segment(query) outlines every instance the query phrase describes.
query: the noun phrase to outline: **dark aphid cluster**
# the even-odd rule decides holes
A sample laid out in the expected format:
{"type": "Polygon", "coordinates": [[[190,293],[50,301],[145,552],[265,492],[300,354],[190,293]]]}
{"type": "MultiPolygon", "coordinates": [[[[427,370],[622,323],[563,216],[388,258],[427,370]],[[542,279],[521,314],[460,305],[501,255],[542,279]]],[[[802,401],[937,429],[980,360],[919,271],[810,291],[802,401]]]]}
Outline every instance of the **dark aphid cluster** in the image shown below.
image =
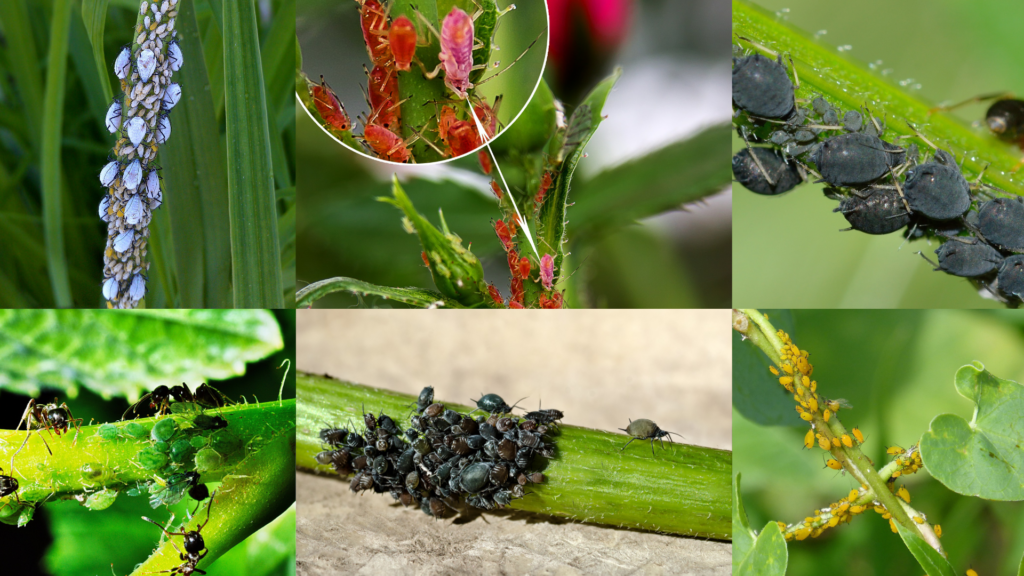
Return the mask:
{"type": "MultiPolygon", "coordinates": [[[[840,202],[835,211],[843,214],[852,229],[877,236],[903,230],[909,240],[925,237],[940,238],[935,269],[972,280],[1009,305],[1018,305],[1024,292],[1024,270],[1017,254],[1024,253],[1024,203],[996,196],[993,188],[967,182],[955,157],[917,135],[935,149],[932,160],[920,162],[916,144],[905,148],[883,139],[885,124],[867,111],[841,111],[820,96],[808,103],[795,98],[796,74],[792,81],[780,54],[773,59],[755,54],[734,58],[733,83],[734,124],[747,146],[733,157],[734,179],[746,188],[761,195],[777,195],[790,191],[813,174],[815,182],[825,182],[825,196],[840,202]]],[[[1024,127],[1024,108],[1017,100],[1001,99],[990,108],[987,120],[994,133],[1017,142],[1024,127]]]]}
{"type": "Polygon", "coordinates": [[[387,414],[365,414],[363,431],[327,427],[320,432],[320,439],[330,448],[315,455],[318,463],[331,466],[342,476],[355,473],[349,484],[353,492],[369,491],[387,493],[406,506],[415,505],[428,515],[441,516],[461,500],[475,508],[489,510],[500,508],[525,495],[525,484],[542,482],[544,477],[533,464],[534,455],[553,458],[556,449],[548,436],[554,431],[548,426],[563,417],[559,410],[543,410],[520,417],[507,414],[511,409],[499,395],[487,394],[477,401],[478,409],[488,411],[490,416],[462,414],[433,401],[433,389],[428,387],[421,394],[409,428],[403,431],[387,414]]]}

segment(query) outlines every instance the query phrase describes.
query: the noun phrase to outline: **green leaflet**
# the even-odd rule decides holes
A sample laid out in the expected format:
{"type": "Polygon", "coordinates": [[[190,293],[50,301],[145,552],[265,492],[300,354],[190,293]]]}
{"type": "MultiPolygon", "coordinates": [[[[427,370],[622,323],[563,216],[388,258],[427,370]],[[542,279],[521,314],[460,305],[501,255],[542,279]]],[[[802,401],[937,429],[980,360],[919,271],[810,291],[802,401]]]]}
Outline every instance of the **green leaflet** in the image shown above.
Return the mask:
{"type": "Polygon", "coordinates": [[[1024,418],[1024,387],[1015,382],[998,378],[985,370],[980,362],[958,369],[955,378],[955,386],[958,393],[976,404],[974,419],[970,423],[957,415],[945,414],[936,417],[921,440],[921,452],[926,468],[938,480],[957,493],[993,500],[1024,500],[1024,429],[1019,425],[1024,418]]]}
{"type": "Polygon", "coordinates": [[[319,281],[306,286],[296,294],[296,301],[297,307],[310,307],[318,300],[331,293],[344,291],[359,296],[375,296],[413,306],[424,308],[440,304],[448,308],[461,308],[462,306],[458,301],[444,296],[440,293],[416,288],[396,288],[376,285],[351,278],[338,277],[319,281]]]}
{"type": "Polygon", "coordinates": [[[948,560],[926,542],[916,533],[897,522],[896,525],[900,535],[908,549],[913,555],[928,576],[956,576],[957,572],[953,569],[948,560]]]}

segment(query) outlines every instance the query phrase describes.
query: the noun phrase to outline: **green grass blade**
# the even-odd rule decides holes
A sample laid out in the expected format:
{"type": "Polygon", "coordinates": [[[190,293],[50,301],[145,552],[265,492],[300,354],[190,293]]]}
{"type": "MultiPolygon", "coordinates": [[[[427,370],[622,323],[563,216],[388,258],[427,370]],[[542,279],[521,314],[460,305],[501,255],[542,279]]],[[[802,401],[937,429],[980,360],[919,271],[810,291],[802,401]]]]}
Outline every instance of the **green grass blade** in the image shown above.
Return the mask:
{"type": "Polygon", "coordinates": [[[223,2],[224,37],[231,40],[224,45],[228,178],[230,209],[234,306],[240,308],[280,308],[284,306],[271,153],[266,101],[255,10],[252,2],[223,2]]]}
{"type": "Polygon", "coordinates": [[[225,155],[208,88],[209,84],[193,3],[185,2],[180,8],[177,27],[179,42],[185,62],[178,73],[184,96],[173,112],[173,136],[161,149],[161,159],[167,192],[166,197],[170,218],[178,305],[185,308],[230,308],[230,246],[226,225],[228,218],[227,180],[225,155]]]}
{"type": "Polygon", "coordinates": [[[90,114],[100,132],[105,134],[105,115],[112,98],[108,79],[104,73],[106,67],[98,67],[96,62],[90,55],[92,47],[85,24],[77,11],[72,11],[71,21],[69,50],[78,80],[83,86],[90,114]]]}
{"type": "MultiPolygon", "coordinates": [[[[600,524],[677,534],[728,540],[732,535],[731,452],[677,443],[667,443],[652,457],[648,443],[633,444],[622,450],[629,437],[621,434],[567,425],[562,425],[558,434],[552,436],[557,451],[555,457],[547,461],[543,472],[547,478],[544,483],[530,485],[532,495],[512,501],[510,508],[600,524]]],[[[298,376],[296,463],[302,469],[333,473],[332,468],[317,464],[314,457],[322,448],[318,433],[325,425],[341,425],[358,420],[364,405],[367,412],[385,411],[404,429],[409,427],[410,405],[416,397],[300,372],[298,376]]],[[[465,413],[475,408],[446,402],[446,407],[465,413]]]]}
{"type": "Polygon", "coordinates": [[[319,299],[331,293],[338,292],[347,292],[359,296],[376,296],[387,300],[391,300],[412,306],[424,308],[440,305],[446,308],[463,308],[464,306],[455,300],[448,298],[437,292],[416,288],[396,288],[376,285],[351,278],[338,277],[323,280],[307,285],[296,293],[296,307],[310,307],[319,299]]]}
{"type": "Polygon", "coordinates": [[[114,98],[107,73],[108,65],[104,53],[103,42],[108,0],[82,0],[82,18],[92,46],[92,52],[96,67],[100,72],[101,85],[105,101],[109,102],[114,98]]]}
{"type": "Polygon", "coordinates": [[[674,143],[650,154],[604,171],[589,179],[574,186],[573,235],[585,235],[599,230],[605,231],[630,224],[636,220],[661,213],[719,192],[730,184],[732,177],[730,166],[721,160],[729,154],[731,143],[731,127],[723,123],[707,129],[687,140],[674,143]]]}
{"type": "Polygon", "coordinates": [[[63,308],[72,306],[67,260],[64,244],[63,211],[61,192],[63,170],[61,163],[61,139],[65,91],[67,75],[68,42],[71,18],[71,0],[54,0],[51,25],[44,108],[41,161],[44,223],[48,268],[55,306],[63,308]]]}
{"type": "Polygon", "coordinates": [[[4,32],[8,55],[7,63],[14,78],[24,110],[25,119],[32,145],[38,153],[41,147],[43,107],[43,84],[38,64],[39,60],[32,26],[29,22],[25,0],[6,0],[0,3],[0,21],[4,21],[4,32]]]}

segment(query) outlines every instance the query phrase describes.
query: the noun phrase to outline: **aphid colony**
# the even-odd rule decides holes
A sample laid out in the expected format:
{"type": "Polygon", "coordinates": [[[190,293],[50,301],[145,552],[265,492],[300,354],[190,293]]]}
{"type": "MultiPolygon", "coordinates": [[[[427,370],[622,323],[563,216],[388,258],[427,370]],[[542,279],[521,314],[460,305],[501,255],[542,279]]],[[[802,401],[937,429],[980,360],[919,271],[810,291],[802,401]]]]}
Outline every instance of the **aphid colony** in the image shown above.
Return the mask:
{"type": "MultiPolygon", "coordinates": [[[[855,427],[847,431],[838,418],[839,409],[851,407],[844,399],[827,399],[817,394],[817,382],[811,379],[814,368],[809,361],[809,353],[797,347],[786,332],[779,330],[776,335],[782,343],[779,366],[769,366],[769,371],[778,379],[779,383],[796,401],[795,409],[803,420],[811,425],[804,438],[804,447],[810,449],[816,445],[829,453],[824,466],[833,470],[844,470],[850,461],[847,450],[864,443],[863,433],[855,427]]],[[[786,540],[803,540],[809,537],[818,537],[826,530],[851,521],[853,517],[871,508],[889,522],[893,532],[897,532],[891,513],[866,484],[862,483],[859,489],[852,489],[848,497],[815,511],[813,515],[793,524],[778,523],[786,540]]],[[[923,466],[919,450],[916,445],[907,450],[897,447],[888,448],[888,454],[895,456],[894,462],[879,472],[884,475],[888,473],[888,489],[908,503],[911,496],[904,486],[896,487],[895,482],[900,476],[914,473],[923,466]]],[[[920,525],[926,522],[925,515],[917,513],[911,518],[920,525]]],[[[941,527],[934,525],[936,535],[941,535],[941,527]]]]}
{"type": "Polygon", "coordinates": [[[99,205],[99,216],[108,226],[108,238],[104,258],[103,296],[111,308],[135,308],[146,293],[148,264],[145,260],[152,211],[162,204],[161,181],[155,160],[160,146],[171,136],[171,125],[168,113],[182,98],[181,85],[171,82],[173,74],[183,65],[183,54],[176,40],[175,22],[179,0],[142,1],[134,45],[121,47],[114,63],[114,72],[120,80],[124,98],[112,101],[105,118],[106,128],[118,137],[110,161],[100,170],[99,181],[107,190],[99,205]]]}
{"type": "MultiPolygon", "coordinates": [[[[816,182],[824,182],[826,196],[840,203],[834,211],[843,213],[851,229],[874,235],[887,234],[903,229],[907,239],[935,236],[943,241],[936,251],[938,263],[934,269],[970,279],[1007,304],[1018,305],[1024,297],[1024,227],[1024,201],[996,196],[999,190],[966,180],[954,156],[917,133],[918,137],[934,149],[933,159],[920,162],[916,143],[906,148],[882,139],[886,126],[868,112],[841,111],[819,96],[807,106],[801,106],[781,55],[773,59],[757,53],[734,58],[733,75],[734,124],[747,146],[732,158],[734,179],[753,193],[779,196],[814,176],[816,182]],[[765,144],[755,148],[750,142],[765,144]]],[[[1000,100],[989,111],[989,124],[1000,137],[1017,140],[1024,120],[1024,110],[1004,110],[1013,100],[1000,100]]]]}
{"type": "MultiPolygon", "coordinates": [[[[358,137],[367,153],[382,159],[402,163],[414,161],[411,144],[420,138],[441,157],[457,157],[477,149],[483,142],[477,122],[482,126],[484,139],[492,139],[498,128],[497,116],[501,100],[499,95],[491,106],[483,96],[471,91],[486,80],[471,82],[471,75],[486,68],[486,64],[474,64],[474,52],[492,39],[475,37],[474,21],[484,12],[483,8],[472,16],[455,6],[441,20],[439,33],[419,12],[414,12],[417,23],[404,14],[390,18],[390,5],[384,8],[378,0],[357,0],[362,33],[373,68],[365,71],[367,78],[366,98],[369,105],[369,113],[359,121],[364,125],[362,136],[358,137]],[[399,72],[421,74],[429,80],[443,73],[444,84],[453,99],[433,103],[437,113],[428,124],[419,126],[403,125],[399,89],[399,72]],[[435,40],[440,44],[439,63],[433,71],[427,71],[416,55],[417,49],[433,51],[438,49],[435,40]],[[470,105],[477,119],[469,116],[470,105]],[[420,68],[415,71],[410,67],[414,63],[420,68]]],[[[330,131],[351,132],[353,126],[341,101],[321,76],[319,85],[311,83],[308,87],[315,107],[330,131]]],[[[479,158],[485,173],[491,173],[491,162],[485,151],[480,151],[479,158]]],[[[515,8],[511,6],[497,16],[515,8]]]]}
{"type": "Polygon", "coordinates": [[[440,517],[464,498],[466,504],[475,508],[489,510],[506,506],[514,499],[524,497],[527,484],[543,482],[544,478],[533,463],[535,455],[552,459],[556,449],[548,437],[554,430],[552,425],[563,417],[560,411],[551,409],[532,412],[523,417],[509,415],[512,409],[497,394],[487,394],[477,401],[478,410],[490,413],[473,417],[459,413],[433,401],[433,388],[427,387],[419,395],[410,428],[402,431],[389,415],[364,414],[365,427],[362,432],[341,428],[327,428],[320,431],[320,438],[330,448],[316,455],[317,463],[331,466],[343,477],[355,472],[350,484],[352,492],[369,491],[387,493],[406,506],[415,505],[430,516],[440,517]]]}

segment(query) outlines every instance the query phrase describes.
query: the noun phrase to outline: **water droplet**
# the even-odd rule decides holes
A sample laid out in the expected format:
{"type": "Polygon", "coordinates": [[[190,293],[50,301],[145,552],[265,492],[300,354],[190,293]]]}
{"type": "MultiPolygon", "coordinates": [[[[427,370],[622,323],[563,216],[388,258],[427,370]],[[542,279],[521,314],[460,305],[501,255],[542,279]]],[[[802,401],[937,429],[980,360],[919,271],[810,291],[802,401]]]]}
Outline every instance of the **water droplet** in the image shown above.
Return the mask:
{"type": "Polygon", "coordinates": [[[883,61],[881,60],[877,60],[869,64],[869,68],[873,70],[875,70],[879,68],[883,65],[883,61]]]}
{"type": "Polygon", "coordinates": [[[905,87],[915,82],[914,78],[910,78],[899,81],[899,85],[905,87]]]}
{"type": "Polygon", "coordinates": [[[848,44],[847,45],[843,45],[838,47],[838,51],[840,52],[844,52],[852,50],[852,46],[848,44]]]}
{"type": "Polygon", "coordinates": [[[790,8],[783,8],[775,12],[777,19],[787,20],[790,12],[790,8]]]}
{"type": "Polygon", "coordinates": [[[818,30],[814,35],[814,39],[819,39],[823,36],[827,34],[827,30],[823,29],[822,30],[818,30]]]}
{"type": "Polygon", "coordinates": [[[883,69],[881,73],[884,76],[888,76],[888,75],[892,74],[893,70],[894,69],[888,68],[887,69],[883,69]]]}

